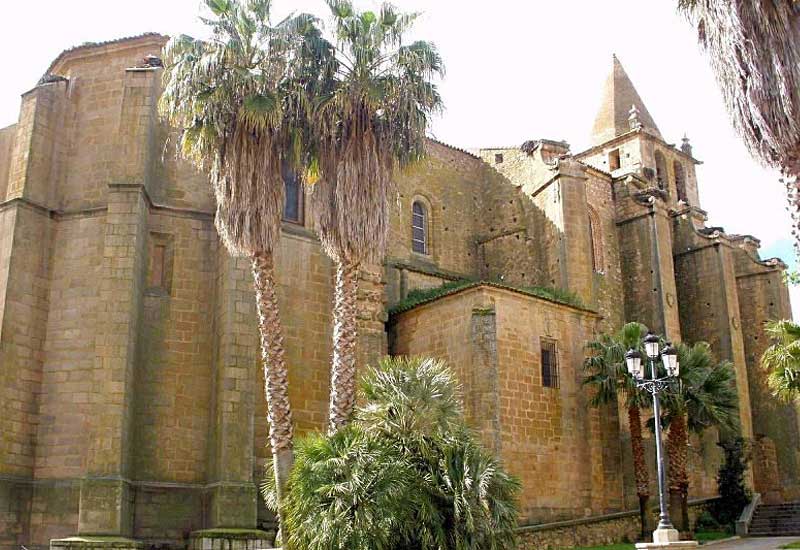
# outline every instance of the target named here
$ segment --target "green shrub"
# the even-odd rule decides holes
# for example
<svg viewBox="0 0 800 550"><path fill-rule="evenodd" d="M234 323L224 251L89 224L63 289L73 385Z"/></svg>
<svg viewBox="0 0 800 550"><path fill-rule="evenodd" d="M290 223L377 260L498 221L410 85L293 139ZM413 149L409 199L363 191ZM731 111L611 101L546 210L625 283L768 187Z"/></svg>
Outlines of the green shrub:
<svg viewBox="0 0 800 550"><path fill-rule="evenodd" d="M751 495L745 484L744 478L750 459L749 446L744 438L739 437L720 444L724 451L725 459L718 472L717 480L720 497L711 507L711 513L719 524L727 528L732 528L742 511L750 501Z"/></svg>
<svg viewBox="0 0 800 550"><path fill-rule="evenodd" d="M286 546L289 550L351 549L356 550L502 550L515 548L518 482L506 473L496 459L479 444L464 422L458 386L452 373L439 360L393 358L382 361L380 367L369 371L361 382L359 405L353 423L332 436L313 435L303 439L297 444L295 465L289 480L283 516L289 534Z"/></svg>
<svg viewBox="0 0 800 550"><path fill-rule="evenodd" d="M709 511L704 511L697 519L695 525L695 531L716 531L720 529L719 523Z"/></svg>

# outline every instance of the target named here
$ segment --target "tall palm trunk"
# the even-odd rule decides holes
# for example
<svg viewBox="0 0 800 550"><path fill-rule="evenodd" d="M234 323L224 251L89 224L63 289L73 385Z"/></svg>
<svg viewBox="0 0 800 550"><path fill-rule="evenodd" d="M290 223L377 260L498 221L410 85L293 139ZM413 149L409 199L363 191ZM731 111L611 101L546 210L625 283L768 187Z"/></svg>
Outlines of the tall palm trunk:
<svg viewBox="0 0 800 550"><path fill-rule="evenodd" d="M688 492L687 460L688 456L688 435L685 414L676 414L670 424L667 443L669 458L669 494L671 518L677 529L681 531L689 531L688 518L684 513L683 498Z"/></svg>
<svg viewBox="0 0 800 550"><path fill-rule="evenodd" d="M356 359L357 343L357 310L359 263L341 259L337 264L334 303L333 352L331 379L329 433L333 433L346 424L353 410L355 402Z"/></svg>
<svg viewBox="0 0 800 550"><path fill-rule="evenodd" d="M645 457L645 453L642 435L641 420L641 413L639 407L635 405L631 405L628 409L628 414L630 429L634 471L637 495L639 500L639 505L641 528L641 534L642 540L648 536L649 517L648 503L650 494L649 487L649 476Z"/></svg>
<svg viewBox="0 0 800 550"><path fill-rule="evenodd" d="M266 395L275 481L279 527L284 528L281 507L287 482L293 463L293 430L291 410L288 392L288 373L285 361L285 352L274 278L274 261L271 255L255 255L252 260L252 268L254 277L261 343ZM283 540L287 540L285 532L281 531Z"/></svg>

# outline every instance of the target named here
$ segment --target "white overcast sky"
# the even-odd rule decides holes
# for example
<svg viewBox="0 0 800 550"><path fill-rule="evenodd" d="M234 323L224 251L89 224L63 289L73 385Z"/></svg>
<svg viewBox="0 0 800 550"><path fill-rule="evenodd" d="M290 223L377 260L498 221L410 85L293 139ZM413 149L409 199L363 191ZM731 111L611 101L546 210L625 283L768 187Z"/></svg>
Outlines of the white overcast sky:
<svg viewBox="0 0 800 550"><path fill-rule="evenodd" d="M394 0L401 9L423 13L412 37L433 40L439 47L448 71L441 88L447 110L432 125L435 138L463 148L519 145L530 138L566 139L575 153L585 148L613 52L619 57L667 141L678 144L685 132L691 140L696 157L705 162L698 170L701 204L710 214L709 224L722 226L730 233L749 233L762 240L762 257L780 256L794 267L789 218L777 173L763 169L750 158L731 127L707 62L697 47L694 30L676 11L676 0L558 0L496 0L480 3L469 0ZM0 26L0 51L4 52L0 96L0 128L17 121L20 94L33 86L51 61L64 49L89 41L102 41L147 32L204 34L198 19L199 0L30 0L4 2ZM293 11L307 11L326 17L327 8L322 0L274 0L274 12L278 17ZM792 289L793 303L800 307L800 290ZM362 8L376 5L368 0L355 1Z"/></svg>

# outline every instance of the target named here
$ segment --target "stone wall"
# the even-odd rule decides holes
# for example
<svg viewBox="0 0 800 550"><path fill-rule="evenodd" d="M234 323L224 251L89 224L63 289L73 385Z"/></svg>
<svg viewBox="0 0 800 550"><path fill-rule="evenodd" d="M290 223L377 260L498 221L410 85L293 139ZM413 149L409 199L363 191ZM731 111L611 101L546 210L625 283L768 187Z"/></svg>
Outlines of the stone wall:
<svg viewBox="0 0 800 550"><path fill-rule="evenodd" d="M7 188L9 180L9 176L11 157L13 151L16 134L16 124L0 129L0 201L4 201L6 197Z"/></svg>
<svg viewBox="0 0 800 550"><path fill-rule="evenodd" d="M775 463L759 465L754 462L754 474L755 490L765 495L774 490L773 484L777 482L788 499L800 491L800 427L795 406L774 399L766 383L765 374L759 359L770 343L763 326L769 320L788 319L792 317L787 287L783 280L783 263L773 260L761 261L758 255L758 240L748 236L733 238L733 244L738 244L738 249L733 251L742 330L755 441L770 445L775 455ZM777 479L772 480L771 466L777 467ZM755 453L754 461L762 455Z"/></svg>
<svg viewBox="0 0 800 550"><path fill-rule="evenodd" d="M482 434L484 443L491 448L498 448L507 468L522 480L521 517L528 522L569 518L588 510L601 513L622 507L622 485L617 469L619 436L597 410L591 409L581 385L584 346L592 336L597 318L592 313L506 290L482 286L449 295L395 316L393 320L398 354L431 355L447 360L464 386L464 399L468 419ZM542 380L540 338L556 341L558 361L558 387L545 387ZM603 451L617 446L616 453Z"/></svg>
<svg viewBox="0 0 800 550"><path fill-rule="evenodd" d="M608 545L623 542L632 542L639 539L641 528L638 511L634 512L625 512L596 517L543 525L523 527L518 530L519 542L517 547L521 550L553 550L565 548ZM691 525L709 507L710 499L690 502L689 514ZM657 522L658 512L653 510L653 523Z"/></svg>
<svg viewBox="0 0 800 550"><path fill-rule="evenodd" d="M743 437L752 438L753 430L747 368L746 364L734 260L734 249L724 235L716 233L707 237L696 230L688 215L675 217L675 257L679 305L684 339L690 343L704 341L709 343L717 360L726 360L732 363L736 372L736 384L739 397L739 415Z"/></svg>
<svg viewBox="0 0 800 550"><path fill-rule="evenodd" d="M595 261L595 267L593 275L593 297L592 304L596 304L597 309L602 318L598 328L601 332L612 333L625 323L624 302L618 298L624 294L625 289L622 276L619 240L612 182L608 176L595 170L586 170L587 201L598 223L592 227L592 237L595 242L595 254L599 253Z"/></svg>

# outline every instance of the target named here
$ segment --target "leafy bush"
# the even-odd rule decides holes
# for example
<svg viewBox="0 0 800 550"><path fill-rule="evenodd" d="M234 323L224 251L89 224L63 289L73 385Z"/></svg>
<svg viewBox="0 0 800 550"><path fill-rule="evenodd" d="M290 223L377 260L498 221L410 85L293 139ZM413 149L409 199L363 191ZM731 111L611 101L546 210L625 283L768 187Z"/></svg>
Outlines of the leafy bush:
<svg viewBox="0 0 800 550"><path fill-rule="evenodd" d="M719 523L710 512L704 511L697 519L695 525L695 531L716 531L720 529Z"/></svg>
<svg viewBox="0 0 800 550"><path fill-rule="evenodd" d="M296 448L296 462L289 480L284 516L289 535L286 547L290 550L317 550L337 548L357 550L499 550L515 548L518 482L506 473L494 457L482 448L465 424L457 384L453 375L441 361L418 358L392 358L382 361L380 367L369 371L361 382L360 406L352 423L332 436L313 435L301 440Z"/></svg>
<svg viewBox="0 0 800 550"><path fill-rule="evenodd" d="M749 502L751 497L750 492L745 485L744 476L750 460L749 446L744 438L739 437L720 444L724 451L725 459L718 472L717 480L720 497L712 506L711 513L721 526L731 528Z"/></svg>

